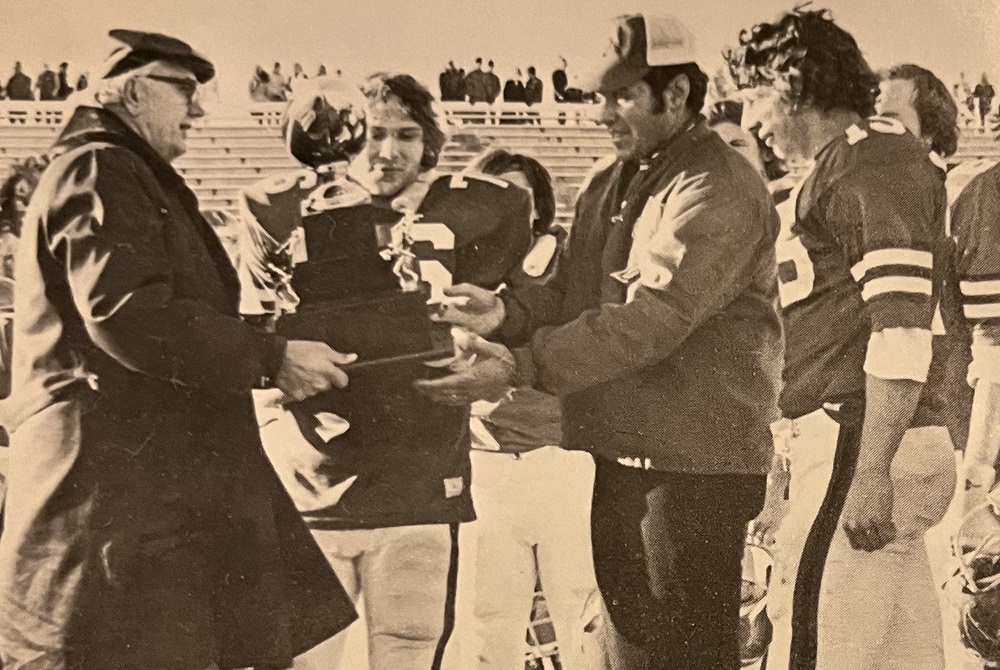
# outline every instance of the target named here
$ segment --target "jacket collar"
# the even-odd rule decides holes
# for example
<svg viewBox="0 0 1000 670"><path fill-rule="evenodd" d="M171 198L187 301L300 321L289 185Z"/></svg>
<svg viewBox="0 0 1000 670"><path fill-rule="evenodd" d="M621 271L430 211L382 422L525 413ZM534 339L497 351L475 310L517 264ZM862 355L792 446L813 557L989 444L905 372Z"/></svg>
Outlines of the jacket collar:
<svg viewBox="0 0 1000 670"><path fill-rule="evenodd" d="M100 142L122 147L139 155L145 164L149 166L160 179L175 187L181 185L187 190L186 184L176 170L155 151L147 141L140 136L113 113L102 108L80 106L75 110L52 150L52 157L91 142Z"/></svg>
<svg viewBox="0 0 1000 670"><path fill-rule="evenodd" d="M705 119L701 114L690 121L686 127L669 138L658 146L647 156L639 160L640 170L644 170L651 164L659 162L664 157L675 153L678 148L692 142L697 142L711 132L708 128Z"/></svg>

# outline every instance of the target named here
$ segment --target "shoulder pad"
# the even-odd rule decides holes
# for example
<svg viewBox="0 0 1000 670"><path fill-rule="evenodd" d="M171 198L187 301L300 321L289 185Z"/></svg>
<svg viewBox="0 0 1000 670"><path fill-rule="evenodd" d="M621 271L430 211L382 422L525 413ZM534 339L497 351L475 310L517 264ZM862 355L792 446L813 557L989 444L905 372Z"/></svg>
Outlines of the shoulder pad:
<svg viewBox="0 0 1000 670"><path fill-rule="evenodd" d="M875 116L868 119L868 127L873 131L885 134L902 135L907 134L907 129L898 119L881 116Z"/></svg>
<svg viewBox="0 0 1000 670"><path fill-rule="evenodd" d="M486 175L467 173L439 177L432 183L417 211L424 223L443 223L455 233L455 245L459 247L501 226L523 226L529 231L530 206L528 194L520 189L509 188L508 182Z"/></svg>
<svg viewBox="0 0 1000 670"><path fill-rule="evenodd" d="M508 188L508 182L494 176L476 172L463 172L452 175L450 179L450 188L455 189L464 189L468 187L468 180L476 180L488 183L501 188Z"/></svg>
<svg viewBox="0 0 1000 670"><path fill-rule="evenodd" d="M857 125L853 125L847 128L845 132L849 145L854 145L868 137L868 133Z"/></svg>

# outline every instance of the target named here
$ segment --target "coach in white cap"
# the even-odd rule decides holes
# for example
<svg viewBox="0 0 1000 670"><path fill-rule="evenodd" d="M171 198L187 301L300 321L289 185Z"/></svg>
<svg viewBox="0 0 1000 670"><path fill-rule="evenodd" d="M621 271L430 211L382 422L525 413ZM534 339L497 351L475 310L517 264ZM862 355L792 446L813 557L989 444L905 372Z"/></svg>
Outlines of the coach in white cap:
<svg viewBox="0 0 1000 670"><path fill-rule="evenodd" d="M351 360L322 344L287 341L242 322L237 313L239 290L236 274L210 225L199 215L197 199L169 163L185 152L188 129L201 114L197 88L215 74L211 63L178 39L151 33L112 31L119 43L95 85L96 95L76 110L57 142L24 219L18 268L12 394L0 419L12 434L5 526L0 541L0 665L6 670L187 670L289 667L293 657L347 626L355 616L353 607L304 525L263 453L251 400L252 388L272 384L297 400L347 382L337 365Z"/></svg>
<svg viewBox="0 0 1000 670"><path fill-rule="evenodd" d="M580 199L567 257L550 284L493 294L462 285L450 292L469 297L464 306L450 306L444 317L499 342L478 341L478 359L470 370L420 385L443 403L496 398L513 386L528 385L562 398L564 448L592 451L597 463L592 512L592 538L597 580L610 616L608 650L615 670L734 670L740 667L738 636L741 567L746 523L760 511L772 446L769 425L774 416L782 348L776 298L774 242L780 225L769 194L758 172L706 126L701 114L708 78L695 62L692 35L673 17L630 16L619 19L594 86L605 97L603 119L618 147L632 147L626 159L597 174Z"/></svg>

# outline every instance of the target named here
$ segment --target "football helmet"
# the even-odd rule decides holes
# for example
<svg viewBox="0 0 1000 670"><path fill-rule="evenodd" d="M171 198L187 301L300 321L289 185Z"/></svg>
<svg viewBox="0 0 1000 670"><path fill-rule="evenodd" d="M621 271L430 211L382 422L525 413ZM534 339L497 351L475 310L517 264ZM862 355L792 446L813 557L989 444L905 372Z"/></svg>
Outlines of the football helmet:
<svg viewBox="0 0 1000 670"><path fill-rule="evenodd" d="M1000 667L1000 486L988 493L985 502L972 508L963 519L952 539L952 551L958 562L956 577L961 588L962 597L959 607L959 623L961 640L966 647L975 653L990 667Z"/></svg>
<svg viewBox="0 0 1000 670"><path fill-rule="evenodd" d="M758 663L765 655L772 638L773 629L766 610L768 589L774 559L762 545L749 541L745 546L742 568L740 616L738 636L740 649L741 667L746 668Z"/></svg>

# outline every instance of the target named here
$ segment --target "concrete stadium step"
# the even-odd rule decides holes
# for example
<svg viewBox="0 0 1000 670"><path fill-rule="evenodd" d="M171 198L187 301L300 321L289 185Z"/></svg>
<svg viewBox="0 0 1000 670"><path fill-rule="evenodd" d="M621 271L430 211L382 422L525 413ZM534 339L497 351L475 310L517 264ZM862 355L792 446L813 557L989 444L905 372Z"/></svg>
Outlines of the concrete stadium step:
<svg viewBox="0 0 1000 670"><path fill-rule="evenodd" d="M280 158L293 160L287 149L284 145L276 143L272 145L265 145L255 148L232 147L219 145L215 146L206 144L189 146L189 151L184 155L183 160L195 159L232 158L251 160Z"/></svg>
<svg viewBox="0 0 1000 670"><path fill-rule="evenodd" d="M219 178L248 180L252 183L268 175L288 171L288 166L270 167L255 164L253 165L229 165L222 167L201 167L177 166L178 171L188 180L210 180Z"/></svg>
<svg viewBox="0 0 1000 670"><path fill-rule="evenodd" d="M227 147L235 149L257 149L278 146L284 148L280 138L276 135L251 135L236 137L217 137L210 134L198 134L189 136L188 143L189 148L214 147Z"/></svg>
<svg viewBox="0 0 1000 670"><path fill-rule="evenodd" d="M193 126L189 131L189 138L208 136L216 138L266 137L273 137L281 141L281 133L280 128L256 125L222 126L213 125L211 126Z"/></svg>
<svg viewBox="0 0 1000 670"><path fill-rule="evenodd" d="M214 156L195 156L188 154L174 163L176 168L186 170L224 170L230 168L257 168L267 170L292 170L301 167L299 163L289 156L261 157L254 158L233 154L224 157Z"/></svg>
<svg viewBox="0 0 1000 670"><path fill-rule="evenodd" d="M22 126L0 125L0 144L10 137L29 138L43 138L50 141L54 141L62 128L50 126Z"/></svg>

